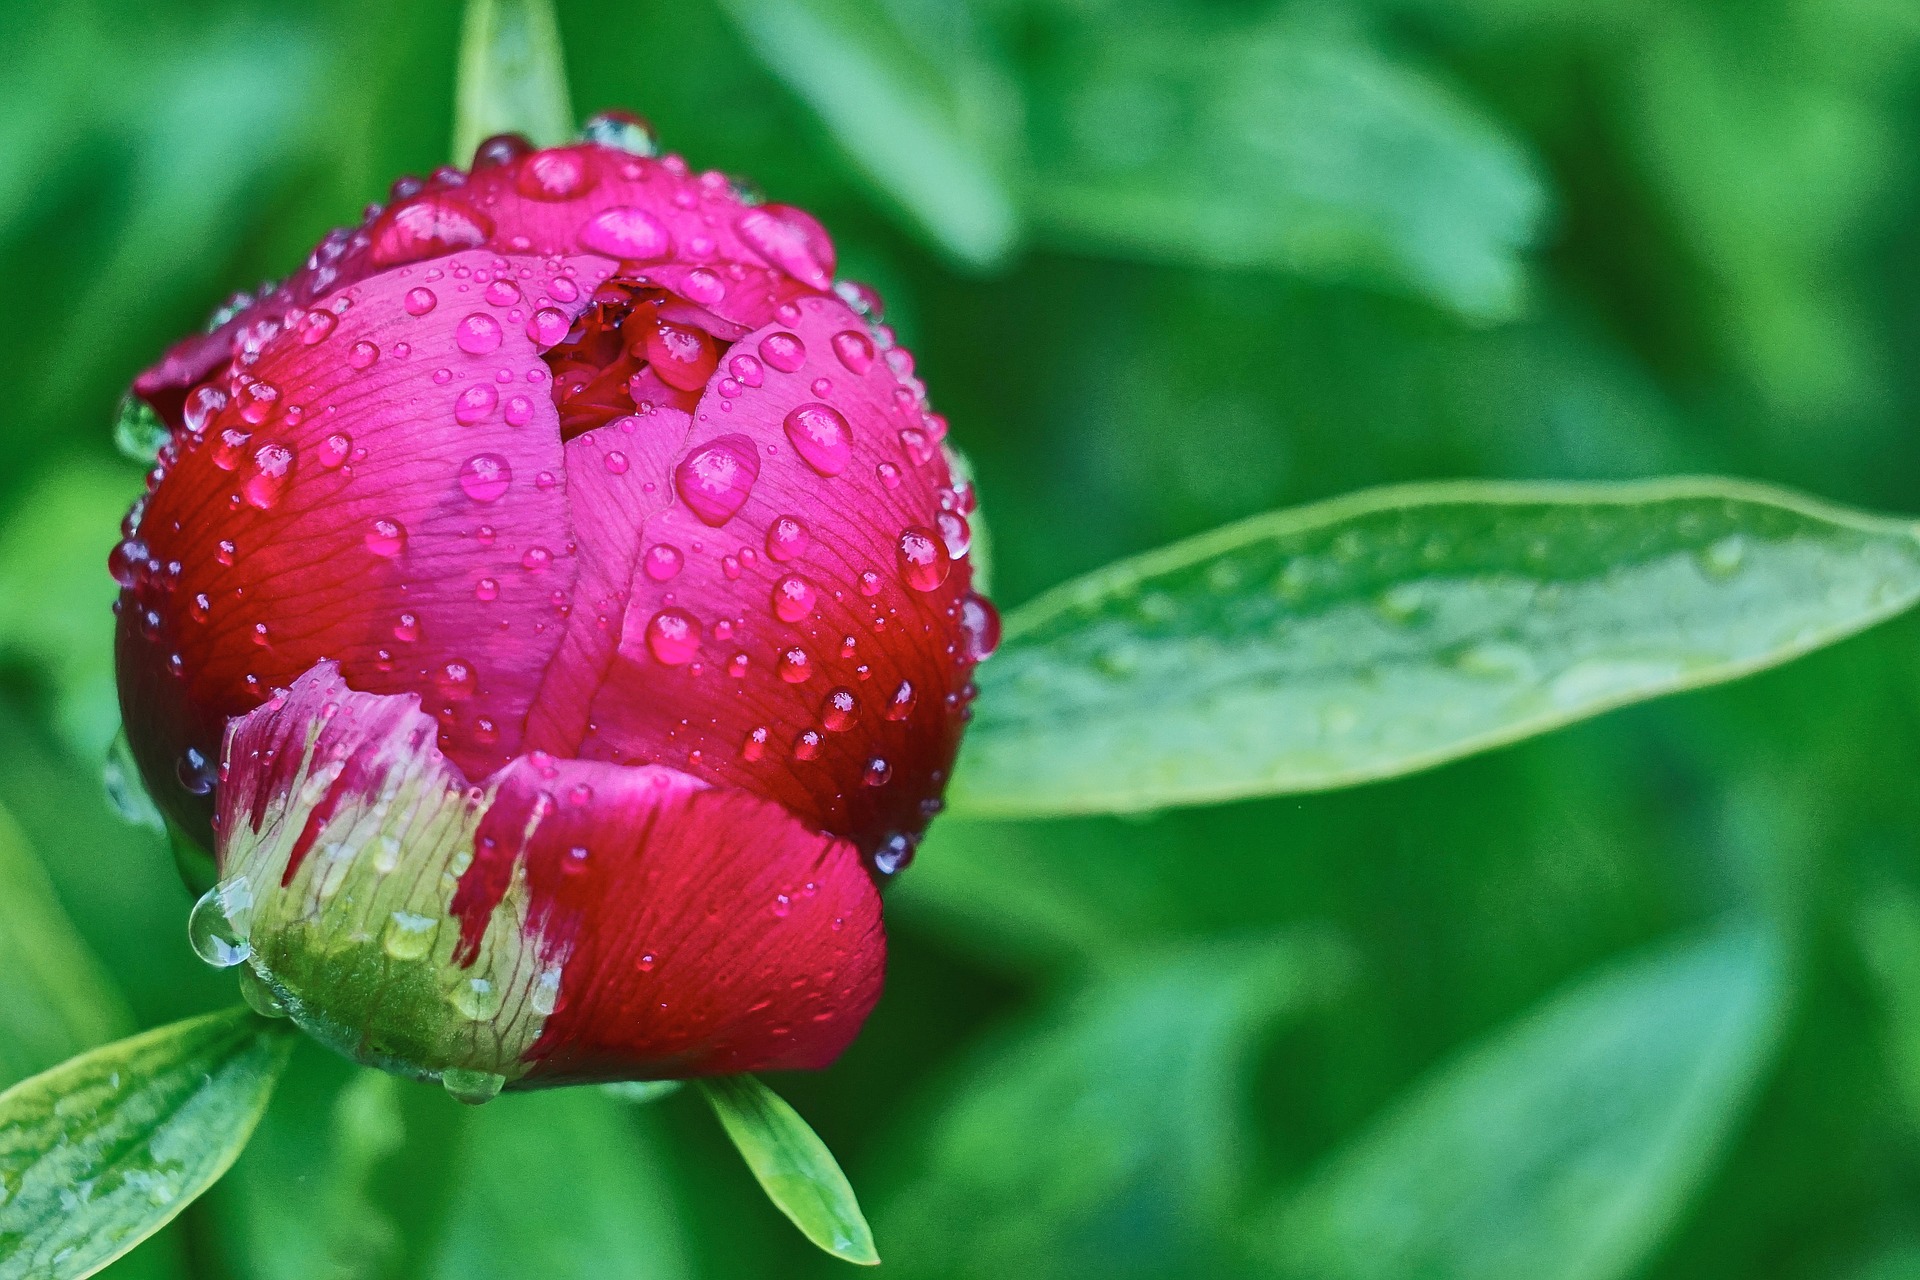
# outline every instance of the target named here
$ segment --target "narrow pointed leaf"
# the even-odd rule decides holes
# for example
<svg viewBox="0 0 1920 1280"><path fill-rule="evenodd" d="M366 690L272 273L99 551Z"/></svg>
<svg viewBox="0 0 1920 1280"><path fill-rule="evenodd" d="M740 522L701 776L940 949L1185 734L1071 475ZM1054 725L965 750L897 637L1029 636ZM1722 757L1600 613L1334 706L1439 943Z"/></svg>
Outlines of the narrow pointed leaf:
<svg viewBox="0 0 1920 1280"><path fill-rule="evenodd" d="M1441 484L1377 490L1243 522L1103 569L1042 596L1009 616L1002 652L980 669L981 698L949 801L967 816L1016 817L1134 811L1335 788L1396 776L1537 734L1627 703L1724 681L1793 659L1907 609L1920 595L1920 525L1829 506L1782 491L1714 478L1614 485Z"/></svg>
<svg viewBox="0 0 1920 1280"><path fill-rule="evenodd" d="M76 1280L99 1270L166 1224L226 1172L250 1136L287 1061L293 1040L286 1025L267 1023L242 1007L181 1022L97 1049L0 1092L0 1280Z"/></svg>
<svg viewBox="0 0 1920 1280"><path fill-rule="evenodd" d="M755 1077L744 1075L700 1080L700 1089L769 1198L814 1244L837 1257L862 1265L876 1265L880 1261L868 1226L851 1187L826 1145L787 1103Z"/></svg>
<svg viewBox="0 0 1920 1280"><path fill-rule="evenodd" d="M520 133L539 145L555 145L567 139L575 129L565 71L564 57L551 0L468 0L460 48L453 161L462 167L469 163L479 143L498 133Z"/></svg>
<svg viewBox="0 0 1920 1280"><path fill-rule="evenodd" d="M132 1024L125 1005L64 912L45 873L10 816L0 808L0 1087L5 1087L126 1032Z"/></svg>
<svg viewBox="0 0 1920 1280"><path fill-rule="evenodd" d="M1785 994L1780 955L1770 934L1732 930L1589 977L1442 1069L1320 1170L1272 1219L1264 1241L1279 1278L1307 1280L1614 1280L1636 1272L1711 1168L1779 1040Z"/></svg>

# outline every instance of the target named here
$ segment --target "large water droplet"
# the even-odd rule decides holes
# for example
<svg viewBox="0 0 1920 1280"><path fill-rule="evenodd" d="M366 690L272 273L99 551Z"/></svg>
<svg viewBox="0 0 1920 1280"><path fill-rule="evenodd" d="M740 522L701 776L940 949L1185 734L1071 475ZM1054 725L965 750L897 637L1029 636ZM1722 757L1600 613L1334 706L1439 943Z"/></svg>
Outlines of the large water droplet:
<svg viewBox="0 0 1920 1280"><path fill-rule="evenodd" d="M797 335L782 331L765 336L758 345L760 355L770 367L783 372L794 372L803 366L806 356L805 345ZM757 386L758 382L747 379L731 366L729 370L749 386Z"/></svg>
<svg viewBox="0 0 1920 1280"><path fill-rule="evenodd" d="M405 961L417 960L427 955L433 946L439 922L436 918L400 910L392 912L382 932L381 942L383 950L394 959Z"/></svg>
<svg viewBox="0 0 1920 1280"><path fill-rule="evenodd" d="M796 407L786 415L784 422L785 433L796 451L811 468L823 476L834 476L843 472L851 460L852 446L851 429L845 417L832 407L818 402L810 402Z"/></svg>
<svg viewBox="0 0 1920 1280"><path fill-rule="evenodd" d="M155 411L144 401L129 392L120 402L114 423L113 438L116 446L123 456L143 465L151 465L168 438L168 430Z"/></svg>
<svg viewBox="0 0 1920 1280"><path fill-rule="evenodd" d="M772 608L777 617L784 622L795 623L803 620L813 613L817 600L817 592L808 582L796 575L789 575L776 582L772 590Z"/></svg>
<svg viewBox="0 0 1920 1280"><path fill-rule="evenodd" d="M742 240L773 264L813 288L825 289L831 286L834 261L833 245L825 232L812 217L797 209L780 205L768 205L744 211L734 225Z"/></svg>
<svg viewBox="0 0 1920 1280"><path fill-rule="evenodd" d="M947 550L935 533L921 526L910 526L899 535L896 544L898 564L902 580L912 589L923 592L935 590L944 583L950 571L951 563Z"/></svg>
<svg viewBox="0 0 1920 1280"><path fill-rule="evenodd" d="M490 415L498 404L498 392L492 384L487 382L477 382L464 389L456 399L454 414L456 422L462 425L473 425L482 421Z"/></svg>
<svg viewBox="0 0 1920 1280"><path fill-rule="evenodd" d="M672 244L667 227L649 211L629 206L615 206L598 213L579 232L579 242L586 249L624 260L654 260L666 256Z"/></svg>
<svg viewBox="0 0 1920 1280"><path fill-rule="evenodd" d="M491 1018L501 1010L504 994L491 979L480 976L469 976L456 983L450 996L450 1002L463 1017L473 1021L483 1021Z"/></svg>
<svg viewBox="0 0 1920 1280"><path fill-rule="evenodd" d="M970 592L960 603L960 627L966 639L965 651L968 657L975 662L983 661L997 651L1001 638L1001 622L997 609L985 597Z"/></svg>
<svg viewBox="0 0 1920 1280"><path fill-rule="evenodd" d="M656 156L659 150L657 138L650 124L643 119L623 111L609 111L597 114L588 119L583 128L583 136L587 141L642 157Z"/></svg>
<svg viewBox="0 0 1920 1280"><path fill-rule="evenodd" d="M788 562L800 556L805 550L809 541L809 534L803 522L794 516L783 515L776 518L767 531L765 544L768 556L778 562Z"/></svg>
<svg viewBox="0 0 1920 1280"><path fill-rule="evenodd" d="M504 457L493 453L482 453L469 458L462 466L459 473L460 486L467 496L477 502L490 503L504 495L510 486L512 477L511 467Z"/></svg>
<svg viewBox="0 0 1920 1280"><path fill-rule="evenodd" d="M866 373L875 359L875 350L871 340L866 334L853 330L847 330L834 335L832 345L839 360L849 371L857 375Z"/></svg>
<svg viewBox="0 0 1920 1280"><path fill-rule="evenodd" d="M841 732L851 728L857 720L858 704L856 696L850 689L839 687L829 691L821 706L821 718L823 726L830 731Z"/></svg>
<svg viewBox="0 0 1920 1280"><path fill-rule="evenodd" d="M471 355L485 355L497 350L503 341L503 330L498 320L491 315L479 311L463 317L455 327L455 342L460 350Z"/></svg>
<svg viewBox="0 0 1920 1280"><path fill-rule="evenodd" d="M251 886L245 877L237 876L218 883L196 902L188 921L189 941L195 952L206 963L217 968L229 968L246 960L251 954L251 945L248 939L253 905Z"/></svg>
<svg viewBox="0 0 1920 1280"><path fill-rule="evenodd" d="M732 517L746 501L759 475L760 461L752 441L744 435L727 435L709 442L688 455L675 470L675 484L681 498L697 517L710 526L718 527Z"/></svg>
<svg viewBox="0 0 1920 1280"><path fill-rule="evenodd" d="M403 307L409 314L417 317L431 312L437 304L437 295L430 289L423 287L416 287L408 290L403 299Z"/></svg>
<svg viewBox="0 0 1920 1280"><path fill-rule="evenodd" d="M291 449L276 443L261 446L253 455L254 471L242 485L242 494L248 504L262 511L270 510L276 505L290 485L295 465L295 456Z"/></svg>
<svg viewBox="0 0 1920 1280"><path fill-rule="evenodd" d="M457 1101L469 1105L482 1105L498 1096L505 1084L505 1076L493 1073L455 1068L448 1068L441 1073L441 1084L448 1094Z"/></svg>
<svg viewBox="0 0 1920 1280"><path fill-rule="evenodd" d="M239 969L238 984L243 1001L256 1013L267 1018L280 1019L288 1017L288 1010L277 994L250 966L244 966Z"/></svg>
<svg viewBox="0 0 1920 1280"><path fill-rule="evenodd" d="M701 629L698 620L684 610L671 607L657 612L649 621L645 630L645 640L650 653L664 665L675 666L687 664L696 654L700 645Z"/></svg>

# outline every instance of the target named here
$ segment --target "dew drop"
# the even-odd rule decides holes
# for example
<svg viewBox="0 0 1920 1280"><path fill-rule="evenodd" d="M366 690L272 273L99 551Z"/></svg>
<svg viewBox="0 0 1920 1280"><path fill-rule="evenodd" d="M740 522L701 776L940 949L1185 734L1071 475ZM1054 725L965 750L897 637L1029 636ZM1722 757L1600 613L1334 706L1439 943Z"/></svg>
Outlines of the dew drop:
<svg viewBox="0 0 1920 1280"><path fill-rule="evenodd" d="M852 448L851 429L845 417L838 410L822 403L810 402L798 406L787 414L784 420L785 433L795 449L809 466L821 476L834 476L844 471L851 459Z"/></svg>
<svg viewBox="0 0 1920 1280"><path fill-rule="evenodd" d="M443 1087L450 1097L463 1104L477 1106L487 1103L499 1095L505 1084L505 1077L499 1074L475 1070L449 1068L442 1071L440 1079Z"/></svg>
<svg viewBox="0 0 1920 1280"><path fill-rule="evenodd" d="M485 355L497 350L503 341L503 330L498 320L486 313L476 312L466 316L457 323L455 330L455 343L460 350L470 355Z"/></svg>
<svg viewBox="0 0 1920 1280"><path fill-rule="evenodd" d="M415 287L407 292L403 300L403 307L411 315L418 317L431 312L437 304L437 297L433 291L424 287Z"/></svg>
<svg viewBox="0 0 1920 1280"><path fill-rule="evenodd" d="M836 355L844 367L856 375L867 373L875 358L875 350L871 340L866 334L853 330L847 330L833 335L832 345Z"/></svg>
<svg viewBox="0 0 1920 1280"><path fill-rule="evenodd" d="M759 475L760 461L752 441L744 435L726 435L709 442L687 456L675 470L675 484L680 497L699 519L710 526L718 527L732 517L746 501Z"/></svg>
<svg viewBox="0 0 1920 1280"><path fill-rule="evenodd" d="M456 982L450 997L451 1003L462 1016L474 1022L491 1018L500 1011L503 1000L502 993L494 982L486 977L472 976Z"/></svg>
<svg viewBox="0 0 1920 1280"><path fill-rule="evenodd" d="M495 453L482 453L469 458L462 466L459 473L459 484L469 498L479 503L490 503L500 498L509 488L512 477L511 467L505 458Z"/></svg>
<svg viewBox="0 0 1920 1280"><path fill-rule="evenodd" d="M813 673L813 666L810 657L802 648L796 646L782 650L776 661L776 670L781 679L789 683L802 683L809 679Z"/></svg>
<svg viewBox="0 0 1920 1280"><path fill-rule="evenodd" d="M457 423L470 426L482 421L490 415L498 404L498 392L490 383L477 382L464 389L456 399L454 414Z"/></svg>
<svg viewBox="0 0 1920 1280"><path fill-rule="evenodd" d="M701 634L700 624L692 615L676 607L669 607L654 614L645 628L645 640L648 648L655 659L664 665L677 666L690 662L698 651Z"/></svg>
<svg viewBox="0 0 1920 1280"><path fill-rule="evenodd" d="M526 323L527 336L544 349L558 344L566 338L571 328L571 323L565 313L555 308L545 307L536 310Z"/></svg>
<svg viewBox="0 0 1920 1280"><path fill-rule="evenodd" d="M191 947L203 961L216 968L229 968L246 960L253 953L249 939L253 899L250 883L244 876L236 876L217 884L197 901L189 916L188 933Z"/></svg>
<svg viewBox="0 0 1920 1280"><path fill-rule="evenodd" d="M372 366L378 359L379 351L376 345L368 341L363 340L355 342L348 350L348 365L355 370L364 370Z"/></svg>
<svg viewBox="0 0 1920 1280"><path fill-rule="evenodd" d="M874 757L868 761L863 776L863 784L869 787L878 787L886 785L891 780L892 768L888 761L880 757Z"/></svg>
<svg viewBox="0 0 1920 1280"><path fill-rule="evenodd" d="M758 345L759 356L771 367L782 372L795 372L804 364L806 356L805 345L797 335L782 330L764 337ZM741 377L749 386L758 385L754 381ZM741 376L737 369L734 376Z"/></svg>
<svg viewBox="0 0 1920 1280"><path fill-rule="evenodd" d="M858 704L856 696L850 689L839 687L829 691L821 706L821 717L824 727L830 731L841 732L851 728L857 720Z"/></svg>
<svg viewBox="0 0 1920 1280"><path fill-rule="evenodd" d="M914 590L924 592L935 590L944 583L952 567L947 550L936 534L922 526L910 526L897 537L896 548L900 575L905 583Z"/></svg>
<svg viewBox="0 0 1920 1280"><path fill-rule="evenodd" d="M624 260L653 260L666 256L672 244L668 230L659 219L645 210L628 206L614 206L599 213L586 224L579 233L579 242L586 249Z"/></svg>
<svg viewBox="0 0 1920 1280"><path fill-rule="evenodd" d="M253 456L254 472L242 485L242 494L248 504L262 511L271 510L281 499L291 482L295 464L295 454L283 444L267 444L258 449Z"/></svg>
<svg viewBox="0 0 1920 1280"><path fill-rule="evenodd" d="M384 518L372 520L362 540L368 551L381 558L392 558L398 556L405 547L406 535L404 527L396 521Z"/></svg>
<svg viewBox="0 0 1920 1280"><path fill-rule="evenodd" d="M645 553L643 567L649 579L658 582L671 580L680 572L685 559L679 548L669 544L656 544Z"/></svg>
<svg viewBox="0 0 1920 1280"><path fill-rule="evenodd" d="M381 935L381 947L392 958L404 961L418 960L428 954L434 942L439 921L432 917L399 910L391 913Z"/></svg>
<svg viewBox="0 0 1920 1280"><path fill-rule="evenodd" d="M916 699L915 691L910 681L902 680L890 698L886 711L886 718L891 721L904 721L911 715Z"/></svg>
<svg viewBox="0 0 1920 1280"><path fill-rule="evenodd" d="M782 622L795 623L803 620L813 613L817 600L817 592L806 580L796 575L789 575L777 581L772 590L772 607L775 614Z"/></svg>
<svg viewBox="0 0 1920 1280"><path fill-rule="evenodd" d="M795 739L792 752L794 758L801 760L811 760L819 755L823 741L822 736L818 731L809 729L801 732Z"/></svg>

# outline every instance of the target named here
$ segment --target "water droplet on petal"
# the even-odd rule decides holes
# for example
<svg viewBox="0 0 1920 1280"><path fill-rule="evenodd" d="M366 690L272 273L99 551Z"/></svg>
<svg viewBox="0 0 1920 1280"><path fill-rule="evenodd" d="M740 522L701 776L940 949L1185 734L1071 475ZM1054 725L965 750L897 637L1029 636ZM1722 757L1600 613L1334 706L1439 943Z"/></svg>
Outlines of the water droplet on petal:
<svg viewBox="0 0 1920 1280"><path fill-rule="evenodd" d="M242 494L249 505L263 511L272 509L284 494L291 482L295 464L295 455L289 448L279 444L267 444L254 453L254 472L242 486Z"/></svg>
<svg viewBox="0 0 1920 1280"><path fill-rule="evenodd" d="M417 317L431 312L437 304L437 296L432 290L424 287L414 287L406 293L403 300L403 307L409 314Z"/></svg>
<svg viewBox="0 0 1920 1280"><path fill-rule="evenodd" d="M814 672L810 657L802 648L796 646L785 649L779 654L776 664L776 669L781 679L789 683L802 683L809 679Z"/></svg>
<svg viewBox="0 0 1920 1280"><path fill-rule="evenodd" d="M498 403L498 393L490 383L476 382L468 387L456 398L454 415L456 422L462 425L473 425L482 421L492 413Z"/></svg>
<svg viewBox="0 0 1920 1280"><path fill-rule="evenodd" d="M467 315L455 327L455 342L460 350L471 355L489 354L499 348L503 340L503 330L498 320L490 314L478 312Z"/></svg>
<svg viewBox="0 0 1920 1280"><path fill-rule="evenodd" d="M516 188L529 198L546 201L566 200L584 193L595 184L596 174L579 151L569 149L551 149L535 152L523 161L515 179Z"/></svg>
<svg viewBox="0 0 1920 1280"><path fill-rule="evenodd" d="M363 340L355 342L349 349L348 358L348 365L355 370L366 370L378 360L379 350L375 344Z"/></svg>
<svg viewBox="0 0 1920 1280"><path fill-rule="evenodd" d="M789 575L777 581L772 590L772 608L777 617L784 622L796 623L805 619L813 613L817 599L817 592L806 580L796 575Z"/></svg>
<svg viewBox="0 0 1920 1280"><path fill-rule="evenodd" d="M460 487L475 502L490 503L504 495L510 486L512 477L511 467L505 458L493 453L482 453L469 458L462 466L459 473Z"/></svg>
<svg viewBox="0 0 1920 1280"><path fill-rule="evenodd" d="M910 526L899 535L896 546L900 574L904 582L914 590L925 592L937 589L947 579L951 564L946 548L932 531L920 526Z"/></svg>
<svg viewBox="0 0 1920 1280"><path fill-rule="evenodd" d="M372 521L363 538L365 547L375 555L384 558L392 558L399 555L404 548L406 536L404 528L399 522L389 519L379 518Z"/></svg>
<svg viewBox="0 0 1920 1280"><path fill-rule="evenodd" d="M796 516L783 515L776 518L767 531L765 543L768 556L778 562L787 562L796 558L804 552L809 542L809 536L805 526Z"/></svg>
<svg viewBox="0 0 1920 1280"><path fill-rule="evenodd" d="M579 232L579 243L586 249L624 260L655 260L666 256L671 246L671 238L665 225L649 211L629 206L615 206L598 213Z"/></svg>
<svg viewBox="0 0 1920 1280"><path fill-rule="evenodd" d="M467 1105L483 1105L499 1095L505 1084L505 1077L495 1073L449 1067L441 1072L441 1083L448 1095L457 1101Z"/></svg>
<svg viewBox="0 0 1920 1280"><path fill-rule="evenodd" d="M996 651L1001 639L1001 621L997 610L986 598L974 593L970 593L961 600L959 624L966 639L965 651L968 657L975 662L984 661Z"/></svg>
<svg viewBox="0 0 1920 1280"><path fill-rule="evenodd" d="M324 438L316 450L318 459L322 467L330 470L335 469L344 464L350 455L352 447L351 437L343 433L334 433Z"/></svg>
<svg viewBox="0 0 1920 1280"><path fill-rule="evenodd" d="M821 706L821 717L824 727L831 731L840 732L851 728L857 719L858 704L856 696L850 689L839 687L829 692Z"/></svg>
<svg viewBox="0 0 1920 1280"><path fill-rule="evenodd" d="M890 698L886 711L886 718L891 721L904 721L911 715L916 699L915 691L910 681L902 680Z"/></svg>
<svg viewBox="0 0 1920 1280"><path fill-rule="evenodd" d="M701 632L700 624L692 615L681 609L670 607L655 614L649 621L645 630L645 638L648 649L657 661L668 666L684 665L692 660L699 648Z"/></svg>
<svg viewBox="0 0 1920 1280"><path fill-rule="evenodd" d="M822 476L834 476L843 472L851 460L852 448L851 429L845 417L832 407L818 402L811 402L795 407L784 419L785 432L796 451L809 466Z"/></svg>
<svg viewBox="0 0 1920 1280"><path fill-rule="evenodd" d="M650 579L657 582L669 581L681 571L684 558L679 548L669 544L657 544L646 552L643 561L644 570Z"/></svg>
<svg viewBox="0 0 1920 1280"><path fill-rule="evenodd" d="M189 916L188 927L189 940L196 954L209 965L218 968L229 968L246 960L252 952L249 939L253 898L249 881L244 876L235 876L216 885L197 901Z"/></svg>
<svg viewBox="0 0 1920 1280"><path fill-rule="evenodd" d="M758 345L759 353L768 366L783 372L794 372L803 366L806 356L805 345L799 337L791 333L781 331L765 336ZM749 386L758 384L742 378Z"/></svg>
<svg viewBox="0 0 1920 1280"><path fill-rule="evenodd" d="M876 355L871 339L865 334L854 330L847 330L836 334L832 339L832 345L839 360L849 371L857 375L865 373L871 367Z"/></svg>
<svg viewBox="0 0 1920 1280"><path fill-rule="evenodd" d="M680 497L699 519L711 526L718 527L732 517L746 501L759 475L760 460L752 441L744 435L727 435L709 442L687 456L675 470L675 484Z"/></svg>

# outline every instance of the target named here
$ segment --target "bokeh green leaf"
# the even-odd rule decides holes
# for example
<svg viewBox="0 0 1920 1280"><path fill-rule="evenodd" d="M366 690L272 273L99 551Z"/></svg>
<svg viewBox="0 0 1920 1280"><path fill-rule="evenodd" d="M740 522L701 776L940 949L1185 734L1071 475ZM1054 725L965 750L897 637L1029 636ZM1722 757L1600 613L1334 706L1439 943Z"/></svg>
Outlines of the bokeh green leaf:
<svg viewBox="0 0 1920 1280"><path fill-rule="evenodd" d="M974 816L1020 817L1141 810L1346 786L1401 774L1539 733L1632 701L1731 679L1824 646L1904 610L1920 595L1920 525L1832 508L1788 493L1722 480L1673 480L1614 486L1443 485L1380 490L1244 522L1111 567L1059 588L1011 615L1002 652L981 670L979 711L951 793L955 810Z"/></svg>
<svg viewBox="0 0 1920 1280"><path fill-rule="evenodd" d="M10 814L0 808L0 1088L4 1088L131 1030L132 1020L122 1000L66 916L45 873Z"/></svg>
<svg viewBox="0 0 1920 1280"><path fill-rule="evenodd" d="M575 129L562 48L551 0L468 0L462 29L452 163L461 166L469 164L479 143L496 134L520 133L542 147L568 141Z"/></svg>
<svg viewBox="0 0 1920 1280"><path fill-rule="evenodd" d="M817 1246L840 1259L863 1265L879 1264L872 1234L851 1187L829 1149L791 1106L755 1077L744 1075L700 1080L699 1088L769 1199Z"/></svg>
<svg viewBox="0 0 1920 1280"><path fill-rule="evenodd" d="M1783 956L1770 934L1742 927L1607 969L1582 980L1434 1074L1310 1178L1271 1221L1264 1242L1281 1276L1328 1280L1615 1280L1634 1271L1677 1219L1739 1119L1779 1040L1787 992Z"/></svg>
<svg viewBox="0 0 1920 1280"><path fill-rule="evenodd" d="M1508 319L1525 301L1523 256L1537 232L1546 205L1543 188L1522 148L1494 123L1419 67L1389 56L1358 31L1287 20L1250 24L1127 6L1094 5L1079 20L1054 24L1029 82L1030 212L1048 240L1073 248L1092 247L1151 259L1216 267L1263 268L1389 285L1420 294L1475 320Z"/></svg>
<svg viewBox="0 0 1920 1280"><path fill-rule="evenodd" d="M756 53L819 115L839 143L881 193L905 211L942 250L961 261L983 266L1008 254L1019 232L1018 214L1004 175L1016 93L988 51L965 6L935 7L904 0L723 0L723 5Z"/></svg>
<svg viewBox="0 0 1920 1280"><path fill-rule="evenodd" d="M464 1145L457 1163L457 1186L432 1274L442 1280L514 1280L532 1276L564 1280L680 1280L691 1275L673 1193L659 1166L660 1152L643 1118L594 1089L570 1089L501 1097L467 1117Z"/></svg>
<svg viewBox="0 0 1920 1280"><path fill-rule="evenodd" d="M287 1061L294 1039L285 1025L267 1024L243 1008L176 1023L92 1051L0 1092L0 1182L7 1194L0 1206L0 1276L7 1280L73 1280L92 1274L165 1225L227 1170L253 1130Z"/></svg>
<svg viewBox="0 0 1920 1280"><path fill-rule="evenodd" d="M1303 934L1267 938L1223 939L1140 953L1040 1010L977 1050L916 1145L917 1169L887 1182L892 1190L878 1217L898 1267L908 1276L968 1278L1220 1275L1230 1260L1218 1250L1248 1172L1249 1063L1259 1032L1326 999L1338 985L1341 953L1324 937Z"/></svg>

